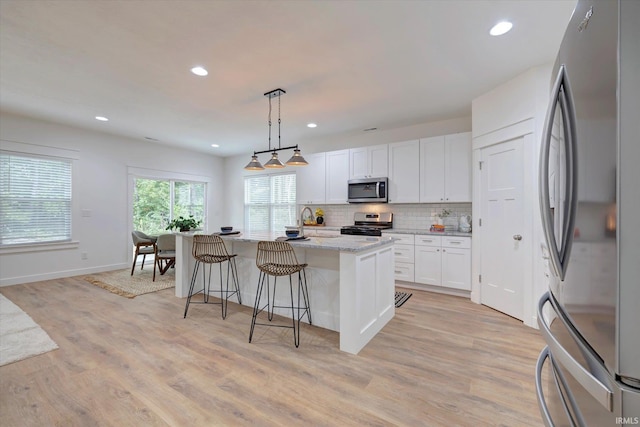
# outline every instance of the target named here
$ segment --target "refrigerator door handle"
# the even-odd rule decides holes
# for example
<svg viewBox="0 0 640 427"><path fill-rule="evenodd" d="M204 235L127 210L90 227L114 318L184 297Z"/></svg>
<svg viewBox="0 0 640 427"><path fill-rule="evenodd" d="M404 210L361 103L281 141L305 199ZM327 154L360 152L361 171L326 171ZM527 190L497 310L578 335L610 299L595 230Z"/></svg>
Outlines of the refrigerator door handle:
<svg viewBox="0 0 640 427"><path fill-rule="evenodd" d="M577 165L575 111L571 90L564 65L560 69L552 90L550 102L545 121L542 144L540 153L539 174L539 197L543 229L549 252L553 269L560 279L564 280L568 264L573 238L577 201ZM549 186L549 161L553 126L556 109L559 103L565 130L563 137L566 158L565 162L566 198L568 202L564 205L563 222L560 226L562 234L559 247L556 241L553 229L553 220L551 216Z"/></svg>
<svg viewBox="0 0 640 427"><path fill-rule="evenodd" d="M543 316L543 307L551 298L548 291L541 298L538 304L537 313L537 317L538 324L546 342L554 359L567 369L580 385L586 390L601 404L609 411L613 412L613 391L606 385L589 372L567 352L557 340L546 323ZM587 351L582 351L585 358L594 358L589 365L596 365L601 364ZM557 313L558 319L564 323L569 328L560 313ZM577 345L582 345L578 341Z"/></svg>
<svg viewBox="0 0 640 427"><path fill-rule="evenodd" d="M536 390L537 399L539 408L543 418L543 421L546 427L555 427L549 410L546 403L543 392L542 377L542 373L543 367L545 362L549 356L549 349L547 345L542 351L539 356L536 365L536 374L535 378Z"/></svg>

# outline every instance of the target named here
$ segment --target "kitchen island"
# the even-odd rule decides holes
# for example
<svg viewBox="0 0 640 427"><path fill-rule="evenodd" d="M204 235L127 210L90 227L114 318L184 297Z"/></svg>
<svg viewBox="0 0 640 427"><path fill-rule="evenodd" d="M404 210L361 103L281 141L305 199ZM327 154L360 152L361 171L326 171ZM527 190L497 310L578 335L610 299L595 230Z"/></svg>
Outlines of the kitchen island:
<svg viewBox="0 0 640 427"><path fill-rule="evenodd" d="M374 337L395 314L394 239L389 237L347 236L322 236L309 237L307 241L293 240L289 242L294 249L299 262L309 264L306 270L313 325L339 332L341 350L355 355ZM252 307L255 299L259 271L256 266L257 241L274 240L281 235L268 232L221 236L225 241L228 252L237 254L237 264L242 304ZM176 246L176 296L183 298L187 296L193 268L195 262L191 254L194 234L201 232L177 233ZM289 299L288 286L280 286L276 295L276 305L285 305ZM219 286L219 274L212 274L212 288ZM276 313L290 317L290 310L276 309ZM202 288L202 278L198 278L196 286Z"/></svg>

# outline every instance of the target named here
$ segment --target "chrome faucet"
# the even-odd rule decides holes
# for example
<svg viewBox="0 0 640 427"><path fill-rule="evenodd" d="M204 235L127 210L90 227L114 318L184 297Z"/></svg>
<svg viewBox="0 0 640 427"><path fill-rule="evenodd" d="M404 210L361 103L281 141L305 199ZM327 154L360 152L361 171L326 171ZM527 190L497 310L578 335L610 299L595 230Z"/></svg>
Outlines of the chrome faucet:
<svg viewBox="0 0 640 427"><path fill-rule="evenodd" d="M305 206L301 211L300 215L299 226L299 235L300 237L304 237L304 215L305 211L308 211L310 215L311 221L313 221L314 217L312 210L307 206Z"/></svg>

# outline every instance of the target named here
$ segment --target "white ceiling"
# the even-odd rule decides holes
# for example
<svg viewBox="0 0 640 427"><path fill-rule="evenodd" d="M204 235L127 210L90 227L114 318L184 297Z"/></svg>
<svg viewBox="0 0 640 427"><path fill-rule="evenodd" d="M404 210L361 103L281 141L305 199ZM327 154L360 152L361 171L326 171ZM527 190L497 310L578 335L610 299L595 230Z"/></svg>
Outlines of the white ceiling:
<svg viewBox="0 0 640 427"><path fill-rule="evenodd" d="M0 106L2 110L138 139L155 138L160 143L226 156L267 149L268 100L262 93L281 87L288 93L281 98L282 146L304 143L359 132L367 128L387 129L471 115L471 100L529 68L553 61L576 0L518 0L502 1L460 0L332 1L114 0L108 1L0 0ZM491 37L487 30L503 18L514 22L513 30L503 37ZM209 69L208 77L196 77L188 70L198 64ZM96 122L95 115L107 116L110 122ZM317 122L317 129L306 128L307 122ZM277 117L277 97L273 119Z"/></svg>

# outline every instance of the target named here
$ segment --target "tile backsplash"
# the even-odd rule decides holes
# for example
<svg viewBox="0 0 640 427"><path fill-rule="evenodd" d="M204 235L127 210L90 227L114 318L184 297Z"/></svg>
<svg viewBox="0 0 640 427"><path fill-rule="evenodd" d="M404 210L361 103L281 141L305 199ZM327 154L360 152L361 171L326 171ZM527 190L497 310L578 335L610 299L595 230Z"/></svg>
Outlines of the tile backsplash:
<svg viewBox="0 0 640 427"><path fill-rule="evenodd" d="M323 208L326 226L342 226L354 224L354 212L392 212L394 216L394 228L407 229L427 230L438 221L438 217L446 208L451 214L441 222L449 229L453 228L457 229L459 216L472 214L472 203L422 204L384 204L364 203L366 204L314 205L308 205L314 212L316 208ZM305 205L299 205L300 211Z"/></svg>

